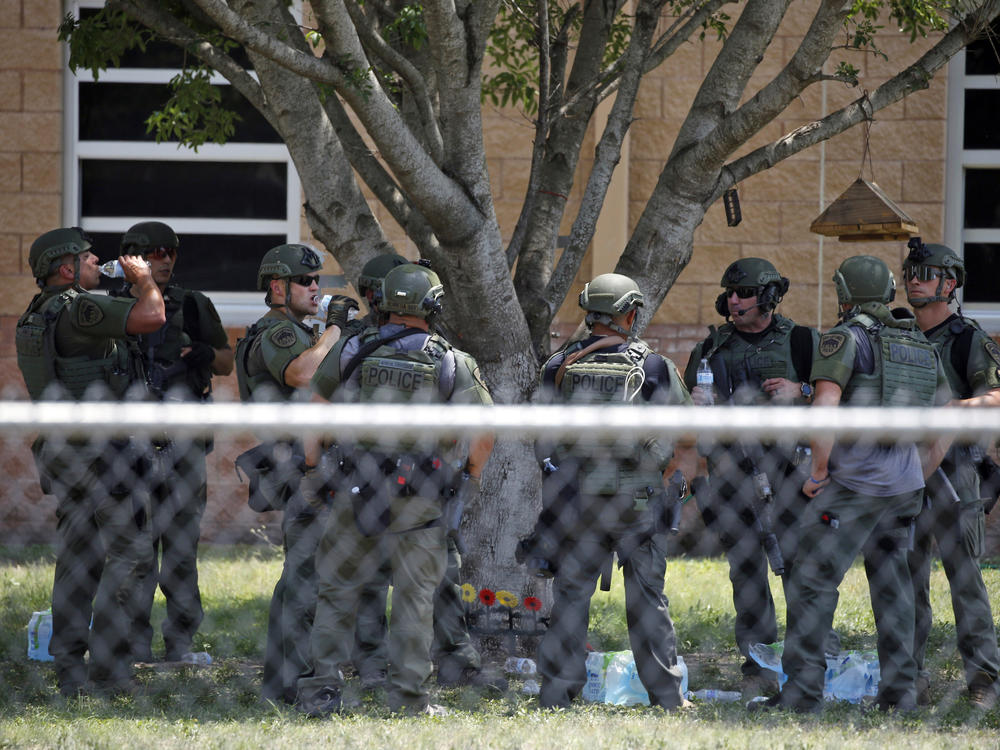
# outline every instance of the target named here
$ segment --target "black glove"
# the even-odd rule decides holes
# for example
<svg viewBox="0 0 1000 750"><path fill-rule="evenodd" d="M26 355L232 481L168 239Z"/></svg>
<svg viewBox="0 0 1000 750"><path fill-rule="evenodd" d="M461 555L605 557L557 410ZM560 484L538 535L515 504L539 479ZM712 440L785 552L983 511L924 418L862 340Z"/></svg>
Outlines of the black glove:
<svg viewBox="0 0 1000 750"><path fill-rule="evenodd" d="M216 355L215 349L210 345L204 342L196 341L191 344L190 351L181 358L189 369L198 369L210 366L214 360Z"/></svg>
<svg viewBox="0 0 1000 750"><path fill-rule="evenodd" d="M358 302L349 296L333 294L331 297L327 310L326 327L336 326L342 330L346 327L350 310L359 310Z"/></svg>

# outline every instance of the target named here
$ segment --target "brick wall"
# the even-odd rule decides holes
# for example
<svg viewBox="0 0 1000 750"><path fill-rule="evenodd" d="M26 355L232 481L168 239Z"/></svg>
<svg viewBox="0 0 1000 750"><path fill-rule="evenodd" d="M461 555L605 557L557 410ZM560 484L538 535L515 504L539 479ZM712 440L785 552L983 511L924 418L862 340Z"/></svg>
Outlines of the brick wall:
<svg viewBox="0 0 1000 750"><path fill-rule="evenodd" d="M684 369L691 348L705 336L706 325L721 322L713 307L723 269L738 256L769 257L793 283L780 311L799 322L829 327L835 320L835 295L830 279L836 266L847 256L863 252L878 255L898 269L906 249L902 242L853 244L820 239L807 230L812 220L857 178L862 167L865 131L857 128L739 185L744 221L736 228L727 227L721 205L711 207L695 238L694 254L645 333L650 343ZM0 171L0 280L6 293L0 299L0 398L26 398L13 350L14 324L35 290L26 262L29 245L39 234L62 224L63 52L55 34L62 12L61 0L0 0ZM946 114L945 77L942 73L923 91L878 114L871 132L871 171L864 172L917 221L925 239L941 238L944 218L944 169ZM622 237L634 225L652 190L691 99L716 56L716 42L685 45L668 68L652 73L643 83L621 173L612 191L625 191L621 197L626 218L605 218L601 237ZM523 116L486 105L483 112L488 161L497 212L505 237L512 231L524 196L533 128ZM0 543L51 540L54 501L40 494L26 439L0 440L0 467L7 481L0 498ZM210 459L210 499L203 529L206 540L253 539L253 529L273 519L250 512L232 467L232 458L247 446L221 439ZM751 86L752 91L780 69L810 21L812 5L795 3ZM858 57L863 85L873 88L901 63L915 60L922 47L890 33L881 43L891 62ZM608 270L613 252L590 253L552 329L563 339L573 333L581 317L575 301L584 280ZM822 110L821 89L815 86L743 151L780 136L816 117ZM563 234L568 234L593 157L594 132L583 147L578 180L570 196ZM859 96L859 91L828 82L826 111L833 111ZM400 250L412 255L413 247L373 199L373 209ZM237 397L232 376L215 384L220 400ZM992 548L997 550L1000 528L991 531Z"/></svg>

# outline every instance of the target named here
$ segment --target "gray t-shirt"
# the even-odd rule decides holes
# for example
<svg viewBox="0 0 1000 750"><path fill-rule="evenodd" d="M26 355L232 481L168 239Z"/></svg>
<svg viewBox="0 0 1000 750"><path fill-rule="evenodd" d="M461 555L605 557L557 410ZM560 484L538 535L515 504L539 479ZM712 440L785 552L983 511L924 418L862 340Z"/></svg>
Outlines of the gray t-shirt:
<svg viewBox="0 0 1000 750"><path fill-rule="evenodd" d="M835 444L829 460L829 474L837 483L859 494L884 497L915 491L924 488L923 472L917 448L914 443L904 442L885 444L866 442L840 443ZM852 335L843 347L831 356L853 356L852 372L871 373L875 366L875 358L870 338L859 328L851 325L848 329ZM837 383L843 388L846 383Z"/></svg>

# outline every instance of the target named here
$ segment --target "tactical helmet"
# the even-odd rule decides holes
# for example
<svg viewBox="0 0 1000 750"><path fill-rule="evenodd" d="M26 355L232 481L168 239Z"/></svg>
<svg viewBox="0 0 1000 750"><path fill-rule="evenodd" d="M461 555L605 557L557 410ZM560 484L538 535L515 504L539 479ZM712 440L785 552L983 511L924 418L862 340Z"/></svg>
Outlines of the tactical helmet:
<svg viewBox="0 0 1000 750"><path fill-rule="evenodd" d="M37 280L42 281L48 277L52 263L67 254L78 255L90 250L92 246L91 240L81 228L77 227L56 229L45 233L39 237L32 243L29 253L29 262L33 275Z"/></svg>
<svg viewBox="0 0 1000 750"><path fill-rule="evenodd" d="M721 279L720 286L724 288L745 286L763 287L770 283L781 282L782 278L772 263L762 258L749 257L736 260L728 266Z"/></svg>
<svg viewBox="0 0 1000 750"><path fill-rule="evenodd" d="M839 304L859 305L868 302L880 302L886 305L895 298L895 283L894 276L885 263L879 258L868 255L860 255L847 258L834 274L832 279L835 285Z"/></svg>
<svg viewBox="0 0 1000 750"><path fill-rule="evenodd" d="M907 289L907 296L910 303L923 304L940 301L949 301L955 297L955 291L964 285L966 274L964 262L951 248L941 244L924 244L919 237L914 237L908 242L909 253L903 263L904 280L912 273L925 281L933 277L921 275L921 271L929 273L931 269L940 268L945 274L940 277L934 297L912 297ZM944 278L956 279L956 285L949 295L943 295Z"/></svg>
<svg viewBox="0 0 1000 750"><path fill-rule="evenodd" d="M304 274L311 274L320 270L322 263L320 256L312 247L304 244L295 243L281 245L270 249L262 258L257 277L257 287L259 291L268 291L269 283L273 277L286 278Z"/></svg>
<svg viewBox="0 0 1000 750"><path fill-rule="evenodd" d="M613 317L625 314L644 305L644 295L632 279L624 275L612 273L606 273L598 276L586 284L579 296L579 306L588 312L605 314Z"/></svg>
<svg viewBox="0 0 1000 750"><path fill-rule="evenodd" d="M386 275L394 268L409 263L406 259L395 253L383 253L369 260L364 266L358 279L357 287L359 294L366 297L368 292L377 293L381 291L382 283Z"/></svg>
<svg viewBox="0 0 1000 750"><path fill-rule="evenodd" d="M175 249L179 248L179 240L172 228L163 222L155 221L145 221L133 225L123 236L121 242L121 250L122 254L145 255L154 248L162 247Z"/></svg>
<svg viewBox="0 0 1000 750"><path fill-rule="evenodd" d="M437 274L428 268L414 263L406 263L390 270L386 275L382 283L382 300L380 306L381 312L411 315L426 319L440 312L441 308L441 299L444 295L443 287Z"/></svg>
<svg viewBox="0 0 1000 750"><path fill-rule="evenodd" d="M765 259L753 257L739 259L730 264L722 276L720 284L726 290L742 287L754 288L758 307L767 312L773 310L781 301L789 286L789 279L781 276L773 264ZM730 292L725 291L716 298L715 307L717 312L726 318L729 314L728 299Z"/></svg>

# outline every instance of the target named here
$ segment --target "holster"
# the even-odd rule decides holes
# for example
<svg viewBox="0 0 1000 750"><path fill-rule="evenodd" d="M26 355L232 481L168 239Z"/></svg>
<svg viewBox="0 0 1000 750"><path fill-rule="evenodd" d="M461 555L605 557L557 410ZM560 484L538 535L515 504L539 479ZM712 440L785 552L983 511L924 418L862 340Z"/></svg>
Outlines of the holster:
<svg viewBox="0 0 1000 750"><path fill-rule="evenodd" d="M304 452L298 444L293 443L269 441L256 446L241 454L235 460L237 474L241 479L245 475L249 484L248 501L249 507L258 512L265 512L275 510L283 510L292 494L296 491L304 471L305 461Z"/></svg>

